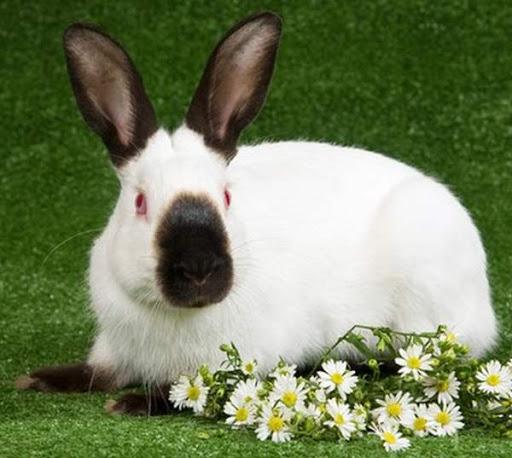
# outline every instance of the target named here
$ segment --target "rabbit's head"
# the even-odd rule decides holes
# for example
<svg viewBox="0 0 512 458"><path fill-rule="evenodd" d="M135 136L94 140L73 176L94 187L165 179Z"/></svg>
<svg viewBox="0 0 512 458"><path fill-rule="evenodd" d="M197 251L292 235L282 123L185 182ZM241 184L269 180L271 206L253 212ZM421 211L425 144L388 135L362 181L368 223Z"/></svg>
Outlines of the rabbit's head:
<svg viewBox="0 0 512 458"><path fill-rule="evenodd" d="M272 13L262 13L250 17L233 27L218 44L211 55L186 115L184 124L171 135L158 126L154 110L143 86L142 80L129 56L117 42L93 26L73 23L64 34L64 46L71 83L80 110L89 127L101 137L107 148L121 183L120 196L106 232L109 251L108 262L115 279L127 293L141 302L163 299L171 305L181 307L197 307L222 301L230 291L234 276L230 239L226 226L231 198L226 179L226 167L235 155L239 135L257 114L263 103L271 78L280 36L280 19Z"/></svg>

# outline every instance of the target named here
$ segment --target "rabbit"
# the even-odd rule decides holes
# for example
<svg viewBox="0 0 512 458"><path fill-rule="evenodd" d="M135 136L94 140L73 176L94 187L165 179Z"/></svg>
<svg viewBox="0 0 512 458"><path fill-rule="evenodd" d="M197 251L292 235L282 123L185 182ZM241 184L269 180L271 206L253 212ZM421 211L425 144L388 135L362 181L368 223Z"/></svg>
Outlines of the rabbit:
<svg viewBox="0 0 512 458"><path fill-rule="evenodd" d="M261 110L271 80L281 34L281 18L267 11L243 19L224 36L212 52L182 124L172 133L160 127L135 65L120 44L93 25L74 23L64 33L64 48L71 84L80 112L90 128L102 138L121 184L119 199L105 229L92 248L89 275L91 303L97 322L97 333L86 362L40 369L17 380L17 388L56 392L99 390L110 391L142 383L154 388L149 396L131 392L106 406L111 413L169 413L166 390L181 374L193 374L202 363L216 369L223 358L218 346L234 341L244 358L256 358L261 374L271 369L280 357L299 366L311 365L335 339L356 324L387 326L398 331L428 331L446 323L477 357L492 347L497 331L486 271L486 257L479 234L468 212L446 186L407 164L363 149L303 141L266 142L250 146L238 146L238 137ZM341 358L354 357L346 346L335 354Z"/></svg>

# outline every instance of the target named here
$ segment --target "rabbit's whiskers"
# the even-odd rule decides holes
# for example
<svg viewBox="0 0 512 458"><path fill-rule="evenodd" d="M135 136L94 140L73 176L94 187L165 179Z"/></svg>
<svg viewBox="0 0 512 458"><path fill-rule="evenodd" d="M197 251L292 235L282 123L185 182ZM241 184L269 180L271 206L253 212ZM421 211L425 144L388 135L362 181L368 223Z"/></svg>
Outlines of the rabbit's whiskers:
<svg viewBox="0 0 512 458"><path fill-rule="evenodd" d="M100 232L104 229L102 228L98 228L96 229L92 229L84 231L82 231L71 236L55 245L48 253L44 259L41 265L42 266L44 266L48 259L59 249L67 243L74 239L87 234Z"/></svg>

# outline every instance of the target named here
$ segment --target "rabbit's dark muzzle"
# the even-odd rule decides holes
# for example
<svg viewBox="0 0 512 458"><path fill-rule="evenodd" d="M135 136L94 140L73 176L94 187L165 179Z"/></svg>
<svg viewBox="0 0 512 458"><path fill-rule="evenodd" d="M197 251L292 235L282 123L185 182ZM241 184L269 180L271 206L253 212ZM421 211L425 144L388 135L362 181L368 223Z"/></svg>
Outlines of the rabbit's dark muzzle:
<svg viewBox="0 0 512 458"><path fill-rule="evenodd" d="M182 307L199 307L222 301L230 291L233 281L233 263L229 251L229 243L222 219L215 206L206 195L184 194L176 198L164 216L157 231L156 240L158 255L157 276L159 285L164 295L172 305Z"/></svg>

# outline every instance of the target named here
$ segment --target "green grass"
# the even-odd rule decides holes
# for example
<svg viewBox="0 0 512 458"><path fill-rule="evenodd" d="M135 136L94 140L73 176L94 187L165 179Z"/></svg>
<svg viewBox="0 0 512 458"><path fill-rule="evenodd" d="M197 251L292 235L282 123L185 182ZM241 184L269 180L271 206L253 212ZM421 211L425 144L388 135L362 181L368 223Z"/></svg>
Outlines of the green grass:
<svg viewBox="0 0 512 458"><path fill-rule="evenodd" d="M154 419L111 418L101 410L107 395L49 395L14 392L13 378L38 366L84 359L95 326L87 308L85 277L88 251L95 234L89 231L52 251L56 245L76 234L103 227L116 198L118 185L100 141L88 133L76 109L66 75L61 44L61 32L73 20L98 22L123 42L140 68L162 124L175 127L182 117L205 60L217 38L230 24L252 11L269 8L285 16L285 30L277 70L267 106L244 140L308 138L361 146L386 153L425 170L449 185L472 212L482 233L488 255L495 306L501 325L501 339L493 355L510 357L512 345L512 210L512 41L512 9L508 1L404 1L190 2L75 2L52 0L31 3L5 0L0 3L1 63L0 67L1 149L0 184L0 293L0 456L196 456L377 456L384 453L375 439L357 440L349 444L301 441L280 446L258 442L250 433L229 431L226 427L184 415ZM512 442L490 437L483 431L472 429L453 439L416 440L407 456L512 456Z"/></svg>

